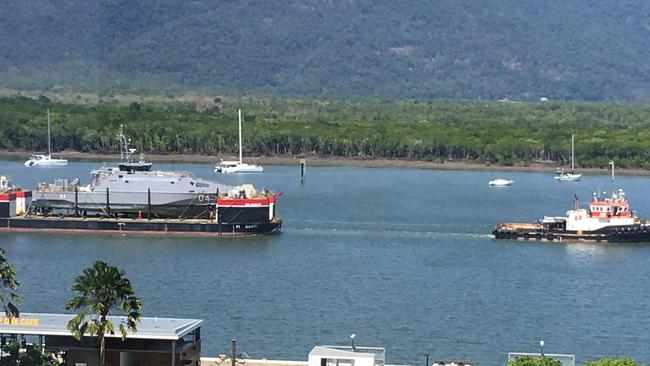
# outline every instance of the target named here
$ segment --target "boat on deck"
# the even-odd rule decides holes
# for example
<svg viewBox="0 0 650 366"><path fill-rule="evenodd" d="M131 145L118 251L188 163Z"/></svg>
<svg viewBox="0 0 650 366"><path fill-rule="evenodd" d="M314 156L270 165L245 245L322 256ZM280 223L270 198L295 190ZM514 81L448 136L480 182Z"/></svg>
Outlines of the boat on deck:
<svg viewBox="0 0 650 366"><path fill-rule="evenodd" d="M82 185L79 179L58 179L53 183L40 183L34 191L27 209L20 213L10 205L6 214L0 213L0 229L23 229L114 231L206 233L224 235L264 234L279 231L283 221L276 216L276 204L281 194L265 190L259 190L249 184L230 186L200 178L189 172L153 170L151 164L142 158L138 161L132 161L131 157L135 150L130 148L121 128L119 135L122 159L118 166L100 168L91 171L92 182Z"/></svg>

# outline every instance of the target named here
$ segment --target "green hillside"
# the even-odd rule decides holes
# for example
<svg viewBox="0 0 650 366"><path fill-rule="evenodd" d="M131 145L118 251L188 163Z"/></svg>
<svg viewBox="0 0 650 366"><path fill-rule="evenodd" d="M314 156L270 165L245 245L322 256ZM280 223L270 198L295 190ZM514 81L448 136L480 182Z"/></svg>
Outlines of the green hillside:
<svg viewBox="0 0 650 366"><path fill-rule="evenodd" d="M5 2L0 10L0 87L53 90L65 88L111 92L147 89L201 89L237 94L241 93L346 97L491 100L503 98L514 100L538 100L542 95L552 100L650 100L650 3L638 0L610 2L576 1L452 0L431 1L421 0L255 0L189 1L167 0L34 0Z"/></svg>

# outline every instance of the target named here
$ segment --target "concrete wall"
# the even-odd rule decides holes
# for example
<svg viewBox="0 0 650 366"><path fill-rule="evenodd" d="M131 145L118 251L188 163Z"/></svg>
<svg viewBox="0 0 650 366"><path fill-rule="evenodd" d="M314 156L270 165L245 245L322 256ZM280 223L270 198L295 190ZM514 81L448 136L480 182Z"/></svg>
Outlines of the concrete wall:
<svg viewBox="0 0 650 366"><path fill-rule="evenodd" d="M162 366L171 365L171 353L143 353L139 355L139 366ZM177 365L182 365L178 361L177 357Z"/></svg>

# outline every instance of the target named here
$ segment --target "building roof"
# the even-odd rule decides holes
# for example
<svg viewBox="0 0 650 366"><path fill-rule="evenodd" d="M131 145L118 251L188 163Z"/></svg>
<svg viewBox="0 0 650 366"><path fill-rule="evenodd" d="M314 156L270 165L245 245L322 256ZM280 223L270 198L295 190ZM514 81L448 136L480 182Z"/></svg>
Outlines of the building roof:
<svg viewBox="0 0 650 366"><path fill-rule="evenodd" d="M55 336L72 336L71 332L67 328L67 323L76 315L70 314L21 313L19 318L14 318L0 317L0 334L34 335ZM127 338L132 339L177 340L201 326L204 320L192 319L145 317L141 317L140 321L137 325L137 332L133 333L128 333ZM119 330L119 323L125 324L126 317L109 316L109 320L113 323L116 330L116 335L106 334L106 337L122 338Z"/></svg>
<svg viewBox="0 0 650 366"><path fill-rule="evenodd" d="M343 346L317 346L312 349L309 355L313 356L331 358L372 358L383 362L385 352L384 348L372 347L356 347L354 351L351 347Z"/></svg>

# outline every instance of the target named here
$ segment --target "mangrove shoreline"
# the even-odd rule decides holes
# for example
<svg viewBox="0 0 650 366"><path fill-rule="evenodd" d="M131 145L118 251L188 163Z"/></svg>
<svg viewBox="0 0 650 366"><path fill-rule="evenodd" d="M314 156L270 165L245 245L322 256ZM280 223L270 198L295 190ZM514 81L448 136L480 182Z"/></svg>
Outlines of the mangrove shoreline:
<svg viewBox="0 0 650 366"><path fill-rule="evenodd" d="M22 157L29 152L47 150L47 109L52 119L52 149L65 152L73 160L91 156L102 160L119 150L117 135L122 125L132 147L149 154L153 160L211 162L238 154L237 109L243 110L243 143L245 156L260 156L258 162L264 164L291 164L305 156L311 165L334 165L379 166L443 169L554 171L558 166L568 168L571 158L571 136L575 134L577 167L583 172L607 172L610 160L636 174L644 174L650 167L650 103L622 103L550 102L528 103L467 101L463 102L439 101L324 100L207 96L172 101L151 99L100 99L95 102L80 100L76 103L49 95L0 97L0 150L18 152Z"/></svg>
<svg viewBox="0 0 650 366"><path fill-rule="evenodd" d="M245 157L244 161L257 163L263 165L291 166L300 164L301 159L305 159L307 167L312 166L339 166L373 168L396 168L442 170L500 171L507 172L537 172L554 173L558 167L552 162L519 162L510 166L469 161L457 161L435 162L419 160L393 159L379 159L332 157L326 157L314 155L303 155L301 156L273 156ZM146 154L146 160L156 163L190 163L215 164L221 160L238 160L236 155L221 155L217 156L193 154ZM72 161L97 161L107 163L117 163L120 158L120 154L104 154L73 151L54 152L53 156L64 158ZM0 159L22 161L27 160L31 153L27 151L12 151L0 149ZM650 170L646 169L616 168L616 175L650 175ZM578 168L579 172L589 175L607 175L611 173L610 169L598 168Z"/></svg>

